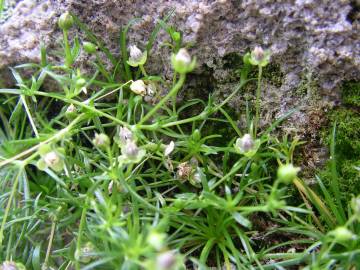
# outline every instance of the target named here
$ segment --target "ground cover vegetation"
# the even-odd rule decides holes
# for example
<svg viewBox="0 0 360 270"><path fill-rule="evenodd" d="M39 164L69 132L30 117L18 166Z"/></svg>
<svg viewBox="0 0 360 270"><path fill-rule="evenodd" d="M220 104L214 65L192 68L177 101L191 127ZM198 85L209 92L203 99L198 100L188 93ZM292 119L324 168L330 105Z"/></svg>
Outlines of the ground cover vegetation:
<svg viewBox="0 0 360 270"><path fill-rule="evenodd" d="M100 39L74 16L66 12L59 18L59 26L63 33L63 50L58 53L63 63L50 63L46 47L42 46L40 63L27 63L11 68L15 87L0 89L0 206L0 258L2 270L17 269L194 269L295 269L360 269L360 200L352 189L352 196L344 196L344 181L358 186L359 172L355 155L348 156L344 148L359 151L358 135L347 131L359 124L358 117L340 112L347 120L331 117L330 132L324 132L330 151L330 158L325 168L313 176L317 183L310 186L302 179L301 158L296 157L296 149L307 143L278 131L278 127L294 112L295 108L264 128L259 126L260 117L263 70L271 60L270 53L258 46L244 56L239 71L241 77L237 87L222 101L215 101L211 94L207 99L177 100L178 91L186 91L186 76L196 68L196 57L189 54L180 32L167 23L167 17L159 21L146 44L127 44L127 34L135 19L122 29L119 40L120 57L112 54ZM150 74L146 69L159 31L168 33L168 40L164 45L170 48L169 62L173 69L173 79L169 81L160 74ZM255 102L246 101L246 128L241 130L227 105L246 84L255 84ZM94 74L83 74L75 65L80 52L92 55ZM76 27L87 37L82 39L70 34ZM359 102L355 95L347 95L349 103Z"/></svg>

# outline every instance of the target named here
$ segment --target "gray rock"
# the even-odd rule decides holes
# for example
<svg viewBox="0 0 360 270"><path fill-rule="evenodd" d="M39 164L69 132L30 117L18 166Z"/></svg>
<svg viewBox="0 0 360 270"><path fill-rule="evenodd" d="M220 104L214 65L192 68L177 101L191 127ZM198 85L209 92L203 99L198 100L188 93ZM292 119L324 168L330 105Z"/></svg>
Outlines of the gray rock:
<svg viewBox="0 0 360 270"><path fill-rule="evenodd" d="M0 69L20 63L39 61L39 44L41 40L50 47L59 42L60 35L56 22L59 15L65 11L73 12L96 34L103 39L112 53L119 55L119 28L126 25L133 17L143 18L129 30L129 43L135 43L140 47L144 47L157 20L164 17L173 7L175 11L170 23L184 33L184 43L193 44L190 50L198 59L199 66L189 83L207 95L209 91L215 91L218 98L228 95L238 78L235 72L227 63L232 56L241 55L258 45L270 49L272 53L271 63L273 67L278 67L283 75L283 82L279 85L274 85L271 80L265 80L264 102L263 119L271 118L282 114L295 106L300 106L301 110L294 116L296 125L306 124L308 112L313 104L314 94L323 102L336 98L338 93L337 88L344 80L360 80L360 40L359 5L356 1L338 0L286 0L282 1L268 0L142 0L22 0L17 5L8 19L0 25ZM169 50L158 45L168 37L162 32L146 66L151 71L169 75ZM86 56L82 55L79 66L86 69ZM242 97L230 103L237 107L242 103ZM306 94L296 95L298 88L305 89ZM316 85L316 94L311 90ZM232 65L238 66L239 62Z"/></svg>

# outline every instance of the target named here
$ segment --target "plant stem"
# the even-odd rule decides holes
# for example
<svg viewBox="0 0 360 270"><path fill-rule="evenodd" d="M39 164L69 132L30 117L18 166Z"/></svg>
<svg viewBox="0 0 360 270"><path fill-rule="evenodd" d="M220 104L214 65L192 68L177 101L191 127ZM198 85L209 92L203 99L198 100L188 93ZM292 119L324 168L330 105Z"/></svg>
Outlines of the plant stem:
<svg viewBox="0 0 360 270"><path fill-rule="evenodd" d="M46 255L43 266L45 269L49 269L47 267L48 265L48 261L50 256L51 250L52 245L55 232L56 227L56 223L55 218L52 223L50 235L49 241L47 249Z"/></svg>
<svg viewBox="0 0 360 270"><path fill-rule="evenodd" d="M262 68L259 64L259 66L258 83L256 93L256 112L254 124L254 137L256 138L258 126L259 126L260 108L261 90L261 82L262 72Z"/></svg>
<svg viewBox="0 0 360 270"><path fill-rule="evenodd" d="M63 32L64 43L65 49L65 66L69 68L71 67L73 60L72 61L72 56L70 47L68 39L68 34L67 30L64 29Z"/></svg>
<svg viewBox="0 0 360 270"><path fill-rule="evenodd" d="M85 114L80 114L77 118L72 121L67 127L61 130L48 139L44 141L43 141L36 145L12 157L4 160L5 161L0 162L0 168L15 161L20 158L29 154L35 151L41 146L50 142L54 140L57 140L61 138L70 131L72 127L80 121L84 115ZM27 158L29 159L26 159L25 164L27 164L27 162L31 159ZM30 157L33 158L34 154Z"/></svg>
<svg viewBox="0 0 360 270"><path fill-rule="evenodd" d="M147 74L145 70L143 65L139 65L141 71L144 76L147 77Z"/></svg>
<svg viewBox="0 0 360 270"><path fill-rule="evenodd" d="M84 229L86 219L87 207L87 199L83 208L80 221L78 235L76 246L76 254L75 259L76 261L75 266L76 270L80 270L80 265L79 261L81 254L81 236Z"/></svg>
<svg viewBox="0 0 360 270"><path fill-rule="evenodd" d="M179 79L178 81L165 97L158 102L160 103L157 103L155 107L154 107L142 118L138 124L140 125L144 123L145 122L159 110L170 98L177 94L177 93L185 82L186 75L185 74L181 74Z"/></svg>
<svg viewBox="0 0 360 270"><path fill-rule="evenodd" d="M21 95L21 99L26 112L32 128L36 137L39 138L39 134L33 119L30 111L28 106L27 105L26 99L24 95Z"/></svg>
<svg viewBox="0 0 360 270"><path fill-rule="evenodd" d="M22 164L15 178L15 180L12 186L12 188L5 210L3 218L1 225L0 232L0 249L2 249L3 234L5 227L5 226L10 209L12 201L13 201L15 194L19 181L20 175L22 174L23 170L23 166Z"/></svg>

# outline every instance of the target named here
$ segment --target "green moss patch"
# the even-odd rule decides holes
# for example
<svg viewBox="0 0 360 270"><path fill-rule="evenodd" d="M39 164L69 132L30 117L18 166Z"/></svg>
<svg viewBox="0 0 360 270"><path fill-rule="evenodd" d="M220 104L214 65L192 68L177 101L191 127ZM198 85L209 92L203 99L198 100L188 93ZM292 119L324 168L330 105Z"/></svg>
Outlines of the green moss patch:
<svg viewBox="0 0 360 270"><path fill-rule="evenodd" d="M342 100L343 106L330 112L329 119L330 124L324 133L324 137L326 144L330 144L331 131L334 123L336 123L336 159L341 191L342 191L345 199L349 194L358 195L360 188L360 172L356 169L360 164L360 94L360 83L346 83L343 88L342 93ZM330 166L326 166L325 170L321 171L320 175L325 182L329 183L331 180Z"/></svg>

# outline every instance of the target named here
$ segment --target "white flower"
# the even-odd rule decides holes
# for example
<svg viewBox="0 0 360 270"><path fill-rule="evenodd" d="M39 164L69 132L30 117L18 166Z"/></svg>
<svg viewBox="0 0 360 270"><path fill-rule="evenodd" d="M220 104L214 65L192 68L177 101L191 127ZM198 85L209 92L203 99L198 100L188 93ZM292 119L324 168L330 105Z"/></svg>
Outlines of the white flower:
<svg viewBox="0 0 360 270"><path fill-rule="evenodd" d="M125 145L122 149L122 154L128 157L129 158L133 159L134 158L138 155L139 151L139 149L134 141L130 140L128 140Z"/></svg>
<svg viewBox="0 0 360 270"><path fill-rule="evenodd" d="M162 270L164 270L173 269L174 265L175 265L177 260L175 255L174 252L175 251L167 251L158 255L156 259L156 263L157 269Z"/></svg>
<svg viewBox="0 0 360 270"><path fill-rule="evenodd" d="M119 163L120 166L125 164L136 163L140 162L145 155L146 154L146 150L142 149L139 148L133 140L127 140L125 144L121 146L121 155L118 159Z"/></svg>
<svg viewBox="0 0 360 270"><path fill-rule="evenodd" d="M254 142L250 134L246 134L238 141L237 145L243 152L247 152L252 149L253 145L254 147Z"/></svg>
<svg viewBox="0 0 360 270"><path fill-rule="evenodd" d="M135 45L131 45L129 49L130 49L130 57L131 61L138 62L140 61L143 54L141 50Z"/></svg>
<svg viewBox="0 0 360 270"><path fill-rule="evenodd" d="M100 134L95 134L95 136L93 140L93 144L98 147L105 147L109 146L110 142L110 140L108 136L106 134L102 133Z"/></svg>
<svg viewBox="0 0 360 270"><path fill-rule="evenodd" d="M146 87L146 86L143 80L137 80L133 82L132 82L130 86L131 91L132 91L136 94L143 96L145 95L147 90Z"/></svg>
<svg viewBox="0 0 360 270"><path fill-rule="evenodd" d="M59 163L60 162L60 158L58 154L54 151L52 151L50 152L46 154L45 154L43 158L47 166L52 167Z"/></svg>
<svg viewBox="0 0 360 270"><path fill-rule="evenodd" d="M76 107L72 104L70 104L67 109L66 112L67 113L75 113L77 111Z"/></svg>
<svg viewBox="0 0 360 270"><path fill-rule="evenodd" d="M195 68L196 64L196 59L191 59L191 57L187 50L185 48L181 48L176 55L172 54L171 59L172 65L175 71L181 74L184 74L190 72Z"/></svg>
<svg viewBox="0 0 360 270"><path fill-rule="evenodd" d="M184 65L189 65L191 62L191 57L187 50L185 48L181 48L178 52L175 57L175 59L177 62L181 62Z"/></svg>
<svg viewBox="0 0 360 270"><path fill-rule="evenodd" d="M257 46L256 46L253 51L253 55L254 57L257 61L261 61L263 59L264 55L264 51L261 47Z"/></svg>
<svg viewBox="0 0 360 270"><path fill-rule="evenodd" d="M128 140L134 140L133 133L126 127L120 127L119 135L120 143L120 144L125 145Z"/></svg>
<svg viewBox="0 0 360 270"><path fill-rule="evenodd" d="M252 65L264 67L269 63L270 59L270 51L268 50L263 50L261 47L257 46L256 46L250 55L249 61Z"/></svg>
<svg viewBox="0 0 360 270"><path fill-rule="evenodd" d="M41 157L37 162L36 166L41 170L45 170L49 167L55 171L58 172L62 171L64 167L64 161L65 151L64 149L59 147L54 149L49 145L43 145L41 146L40 146L38 151Z"/></svg>
<svg viewBox="0 0 360 270"><path fill-rule="evenodd" d="M256 140L254 141L250 134L245 134L242 138L238 138L235 143L235 148L239 153L244 155L248 157L252 157L257 151L260 145L260 140Z"/></svg>
<svg viewBox="0 0 360 270"><path fill-rule="evenodd" d="M173 151L175 147L175 145L174 141L172 141L165 147L164 154L165 157L170 155Z"/></svg>
<svg viewBox="0 0 360 270"><path fill-rule="evenodd" d="M147 59L147 51L143 52L135 45L133 45L129 47L130 55L129 60L126 62L131 66L136 67L140 65L144 65Z"/></svg>

